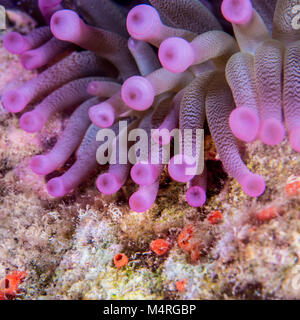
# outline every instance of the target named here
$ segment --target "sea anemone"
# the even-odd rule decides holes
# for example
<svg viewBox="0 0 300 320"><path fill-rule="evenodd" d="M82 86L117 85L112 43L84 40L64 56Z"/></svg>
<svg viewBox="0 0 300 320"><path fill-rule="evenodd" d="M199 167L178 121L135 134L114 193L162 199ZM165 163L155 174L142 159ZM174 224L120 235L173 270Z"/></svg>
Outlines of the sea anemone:
<svg viewBox="0 0 300 320"><path fill-rule="evenodd" d="M268 145L275 145L282 142L287 131L291 146L296 152L300 152L300 97L299 74L300 56L299 43L300 39L299 28L293 28L295 14L292 7L297 1L287 0L270 1L222 0L221 11L224 17L233 27L229 29L225 20L217 19L213 11L214 0L208 5L196 0L153 0L137 5L128 12L112 1L103 0L69 1L39 1L38 5L47 25L38 27L25 36L13 31L5 35L4 44L7 50L20 56L21 64L27 69L44 68L37 77L12 90L7 91L2 98L3 105L9 112L20 113L30 104L36 104L34 110L21 114L20 127L27 132L38 132L55 113L78 106L71 115L64 131L49 154L32 157L30 168L39 175L46 175L63 166L76 150L76 161L62 176L54 178L47 182L47 190L53 197L62 197L76 188L99 165L112 158L111 152L107 158L98 150L110 149L127 141L134 129L143 129L147 136L146 154L141 154L138 144L128 143L125 151L134 150L135 163L129 162L119 151L114 156L115 162L109 161L109 169L100 175L96 181L97 188L104 194L116 193L126 182L129 175L139 188L129 199L130 209L140 212L147 210L154 204L159 188L159 178L165 167L164 147L172 141L171 131L178 128L183 138L185 130L193 132L189 139L181 139L181 149L175 151L168 164L168 171L171 179L188 184L186 200L193 207L200 207L206 202L207 167L201 163L199 148L195 136L197 130L205 129L207 124L225 171L239 182L247 196L258 197L264 193L265 181L261 176L250 171L242 159L240 142L249 143L259 140ZM197 155L196 159L187 156L183 151L187 144L191 145L193 155ZM112 139L100 139L106 133L105 128L109 128L114 135ZM148 146L156 144L155 151Z"/></svg>

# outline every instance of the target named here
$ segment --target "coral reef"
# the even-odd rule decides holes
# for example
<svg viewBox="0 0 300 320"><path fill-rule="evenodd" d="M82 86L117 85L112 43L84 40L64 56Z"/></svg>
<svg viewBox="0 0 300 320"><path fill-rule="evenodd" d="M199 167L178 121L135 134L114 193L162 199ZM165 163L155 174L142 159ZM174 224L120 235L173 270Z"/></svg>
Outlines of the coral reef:
<svg viewBox="0 0 300 320"><path fill-rule="evenodd" d="M1 49L1 68L14 72L2 76L1 138L0 150L2 251L1 270L27 270L22 298L80 299L164 299L299 298L298 272L299 240L299 152L300 124L298 64L298 29L293 29L293 8L295 1L281 0L275 1L223 0L221 8L197 0L141 1L129 11L111 1L40 1L32 7L39 9L42 16L31 14L40 24L21 29L32 21L14 8L8 11L9 20L15 23L15 29L3 35L3 45L10 54ZM170 132L177 129L181 135L178 139L182 148L174 151L165 163L164 147L177 145ZM142 149L137 140L129 139L136 128L146 132L146 148ZM202 165L196 134L200 128L205 131ZM125 163L120 148L125 142L126 155ZM183 153L188 145L192 148L192 156ZM216 18L218 8L226 20ZM192 134L187 140L184 134L188 129ZM128 161L133 150L134 163ZM106 128L114 136L110 140ZM114 155L110 148L118 150Z"/></svg>

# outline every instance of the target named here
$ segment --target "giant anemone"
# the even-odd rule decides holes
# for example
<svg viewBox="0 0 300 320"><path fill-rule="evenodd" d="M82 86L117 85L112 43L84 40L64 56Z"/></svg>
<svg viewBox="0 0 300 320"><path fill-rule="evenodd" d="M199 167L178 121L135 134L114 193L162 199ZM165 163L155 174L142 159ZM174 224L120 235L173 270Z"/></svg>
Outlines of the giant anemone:
<svg viewBox="0 0 300 320"><path fill-rule="evenodd" d="M99 147L109 148L108 140L101 141L96 137L108 127L117 135L112 143L116 145L127 139L133 129L140 128L147 132L149 145L155 142L158 147L147 151L148 160L141 160L135 145L137 161L133 166L127 161L120 161L121 154L115 155L116 162L110 164L108 170L100 175L96 181L97 188L104 194L114 194L125 184L129 176L140 187L129 199L130 209L141 212L150 208L155 201L159 186L159 178L165 167L162 154L164 146L169 144L172 137L168 133L174 129L195 131L201 129L208 128L225 171L239 182L247 196L258 197L264 193L266 183L262 177L248 169L241 156L241 143L251 143L257 139L268 145L278 145L288 135L291 146L296 152L300 152L300 29L295 21L299 0L222 0L221 9L224 21L214 15L216 1L178 0L157 0L143 1L129 11L111 1L105 0L66 1L56 0L39 0L38 5L47 25L39 26L27 35L12 32L5 35L4 46L10 52L19 55L22 65L27 69L45 68L36 77L17 88L6 92L2 98L3 105L9 112L20 113L20 127L27 132L38 132L54 114L76 106L63 132L52 150L46 154L33 157L30 164L31 170L40 175L46 175L63 166L72 154L76 153L76 161L64 174L47 182L47 190L53 197L61 197L73 190L88 177L99 164L96 154ZM168 171L171 179L188 184L186 199L191 206L198 207L206 202L207 169L205 164L201 173L187 174L186 168L198 166L200 161L191 162L180 148L168 162ZM193 151L197 151L196 139L193 134L190 141ZM27 113L22 111L30 104L35 104L35 108ZM120 122L125 123L126 130L120 130Z"/></svg>

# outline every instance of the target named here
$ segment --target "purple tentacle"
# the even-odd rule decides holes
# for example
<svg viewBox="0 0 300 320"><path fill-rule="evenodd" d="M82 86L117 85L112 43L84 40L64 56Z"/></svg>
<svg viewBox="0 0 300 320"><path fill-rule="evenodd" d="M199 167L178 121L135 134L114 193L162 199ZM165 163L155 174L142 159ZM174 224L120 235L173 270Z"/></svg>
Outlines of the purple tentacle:
<svg viewBox="0 0 300 320"><path fill-rule="evenodd" d="M97 98L93 98L88 100L79 106L74 112L68 121L67 125L65 129L62 134L53 148L48 154L44 155L39 155L32 158L30 164L32 171L40 175L46 175L50 173L63 166L75 150L80 143L90 125L90 122L87 111L98 99Z"/></svg>
<svg viewBox="0 0 300 320"><path fill-rule="evenodd" d="M61 10L54 14L51 19L51 30L55 37L58 39L73 43L81 47L96 53L114 64L118 69L123 79L125 79L130 76L138 73L136 65L127 47L127 39L112 32L90 26L84 23L84 22L75 11L69 10ZM68 27L72 24L72 28Z"/></svg>
<svg viewBox="0 0 300 320"><path fill-rule="evenodd" d="M206 112L209 128L215 143L218 154L227 173L235 178L242 186L245 193L253 197L258 197L265 191L265 183L262 177L257 174L253 174L245 165L241 158L237 142L230 129L228 120L231 112L234 108L234 103L232 95L223 75L218 73L217 73L210 82L206 99Z"/></svg>
<svg viewBox="0 0 300 320"><path fill-rule="evenodd" d="M46 42L52 38L52 34L50 28L47 26L43 27L37 28L26 35L22 35L17 32L10 32L5 35L3 39L3 44L6 49L10 52L14 54L21 54L28 50L34 49L42 45Z"/></svg>
<svg viewBox="0 0 300 320"><path fill-rule="evenodd" d="M94 77L90 78L84 78L75 80L70 82L56 90L44 99L41 103L36 106L34 110L23 114L20 120L20 125L22 129L28 132L36 132L42 129L45 124L55 113L60 112L68 108L73 107L80 104L89 98L90 96L87 91L88 84L98 79L104 81L106 78L99 78Z"/></svg>
<svg viewBox="0 0 300 320"><path fill-rule="evenodd" d="M44 96L64 84L77 78L89 76L94 76L105 75L105 73L113 76L111 66L91 52L74 52L74 53L65 58L49 68L34 78L28 81L19 88L15 90L11 90L5 93L2 100L5 108L11 112L20 112L31 102L42 96ZM65 70L64 73L60 71Z"/></svg>

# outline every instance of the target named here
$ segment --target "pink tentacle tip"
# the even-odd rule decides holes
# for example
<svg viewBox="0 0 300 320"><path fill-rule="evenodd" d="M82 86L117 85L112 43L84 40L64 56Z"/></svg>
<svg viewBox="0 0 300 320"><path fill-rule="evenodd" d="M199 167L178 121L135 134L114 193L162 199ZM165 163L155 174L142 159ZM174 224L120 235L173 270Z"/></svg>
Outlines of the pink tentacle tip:
<svg viewBox="0 0 300 320"><path fill-rule="evenodd" d="M32 133L37 132L41 130L44 124L44 120L42 116L37 112L35 111L30 111L32 112L28 112L22 115L19 122L20 123L20 127L25 131L29 133Z"/></svg>
<svg viewBox="0 0 300 320"><path fill-rule="evenodd" d="M292 147L294 151L300 152L300 127L297 127L292 130L291 131L289 135L289 140Z"/></svg>
<svg viewBox="0 0 300 320"><path fill-rule="evenodd" d="M33 172L39 175L46 175L50 173L56 169L57 168L53 168L53 161L51 161L49 157L45 155L39 155L33 157L30 162L30 167Z"/></svg>
<svg viewBox="0 0 300 320"><path fill-rule="evenodd" d="M230 127L234 135L239 139L246 142L253 142L257 138L259 131L260 121L259 117L255 111L249 108L244 107L240 107L233 110L230 116L229 121Z"/></svg>
<svg viewBox="0 0 300 320"><path fill-rule="evenodd" d="M27 70L31 70L36 69L42 66L43 63L42 58L40 54L34 50L31 50L24 53L20 56L20 61L23 67Z"/></svg>
<svg viewBox="0 0 300 320"><path fill-rule="evenodd" d="M25 95L19 90L11 90L9 91L8 91L3 95L2 102L6 110L13 113L17 113L23 110L29 102Z"/></svg>
<svg viewBox="0 0 300 320"><path fill-rule="evenodd" d="M98 81L93 81L89 83L87 88L87 92L91 95L93 96L97 96L101 94L100 90L101 86Z"/></svg>
<svg viewBox="0 0 300 320"><path fill-rule="evenodd" d="M186 200L189 205L193 207L199 207L203 206L206 201L206 190L202 188L199 186L193 186L188 189L186 195Z"/></svg>
<svg viewBox="0 0 300 320"><path fill-rule="evenodd" d="M223 15L225 19L231 23L240 25L244 25L250 22L252 18L253 12L253 8L250 0L223 0L221 7L221 10Z"/></svg>
<svg viewBox="0 0 300 320"><path fill-rule="evenodd" d="M172 37L167 39L162 42L159 48L158 56L161 63L164 68L171 72L175 73L179 73L183 72L189 68L193 63L195 59L193 50L189 42L182 38L178 37Z"/></svg>
<svg viewBox="0 0 300 320"><path fill-rule="evenodd" d="M139 190L132 194L132 195L129 199L129 205L131 209L132 210L136 212L144 212L150 209L154 203L155 199L155 197L153 200L153 197L143 190L139 189Z"/></svg>
<svg viewBox="0 0 300 320"><path fill-rule="evenodd" d="M128 32L133 38L139 40L143 40L148 37L155 36L158 30L157 30L161 23L159 15L156 9L149 5L142 4L137 6L130 10L129 15L128 13L126 24Z"/></svg>
<svg viewBox="0 0 300 320"><path fill-rule="evenodd" d="M113 107L108 103L104 102L102 103L94 106L90 108L88 112L89 114L90 120L97 126L101 128L107 128L114 124L115 118L115 113Z"/></svg>
<svg viewBox="0 0 300 320"><path fill-rule="evenodd" d="M168 171L171 178L176 181L184 183L189 181L195 176L196 172L196 164L195 159L186 155L178 154L173 157L170 161L168 165Z"/></svg>
<svg viewBox="0 0 300 320"><path fill-rule="evenodd" d="M20 54L24 52L30 48L30 46L28 42L22 35L17 32L10 32L6 34L3 39L3 44L6 50L14 54Z"/></svg>
<svg viewBox="0 0 300 320"><path fill-rule="evenodd" d="M82 21L76 12L71 10L60 10L53 14L50 23L50 28L53 34L57 39L69 41L76 41L80 36L82 27L84 23Z"/></svg>
<svg viewBox="0 0 300 320"><path fill-rule="evenodd" d="M131 37L128 39L128 47L130 50L135 49L139 44L141 42Z"/></svg>
<svg viewBox="0 0 300 320"><path fill-rule="evenodd" d="M151 83L146 78L139 76L133 76L126 80L122 86L121 93L122 99L126 105L135 110L142 111L150 108L153 103L155 96L155 92L153 87Z"/></svg>
<svg viewBox="0 0 300 320"><path fill-rule="evenodd" d="M158 129L160 128L153 130L152 137L153 139L156 143L165 146L163 145L168 145L171 141L171 137L172 137L169 130L164 128L162 129Z"/></svg>
<svg viewBox="0 0 300 320"><path fill-rule="evenodd" d="M240 183L243 189L246 194L252 197L258 197L264 193L265 189L265 182L263 178L260 175L251 173L247 173L241 178Z"/></svg>
<svg viewBox="0 0 300 320"><path fill-rule="evenodd" d="M62 197L67 194L70 190L67 189L64 183L64 181L61 177L57 177L50 180L48 182L46 186L48 192L51 196L56 197Z"/></svg>
<svg viewBox="0 0 300 320"><path fill-rule="evenodd" d="M157 180L159 176L159 169L156 165L152 165L148 163L147 163L139 162L141 163L137 163L132 167L131 172L131 177L134 182L140 185L150 185L154 183Z"/></svg>
<svg viewBox="0 0 300 320"><path fill-rule="evenodd" d="M274 145L280 144L283 140L285 136L285 130L284 126L281 122L281 121L274 119L267 119L263 121L262 120L260 131L260 137L261 141L267 145L273 146Z"/></svg>
<svg viewBox="0 0 300 320"><path fill-rule="evenodd" d="M108 172L108 173L101 174L97 179L96 184L97 187L100 192L106 195L110 195L116 193L120 189L122 185L118 179L114 174Z"/></svg>

